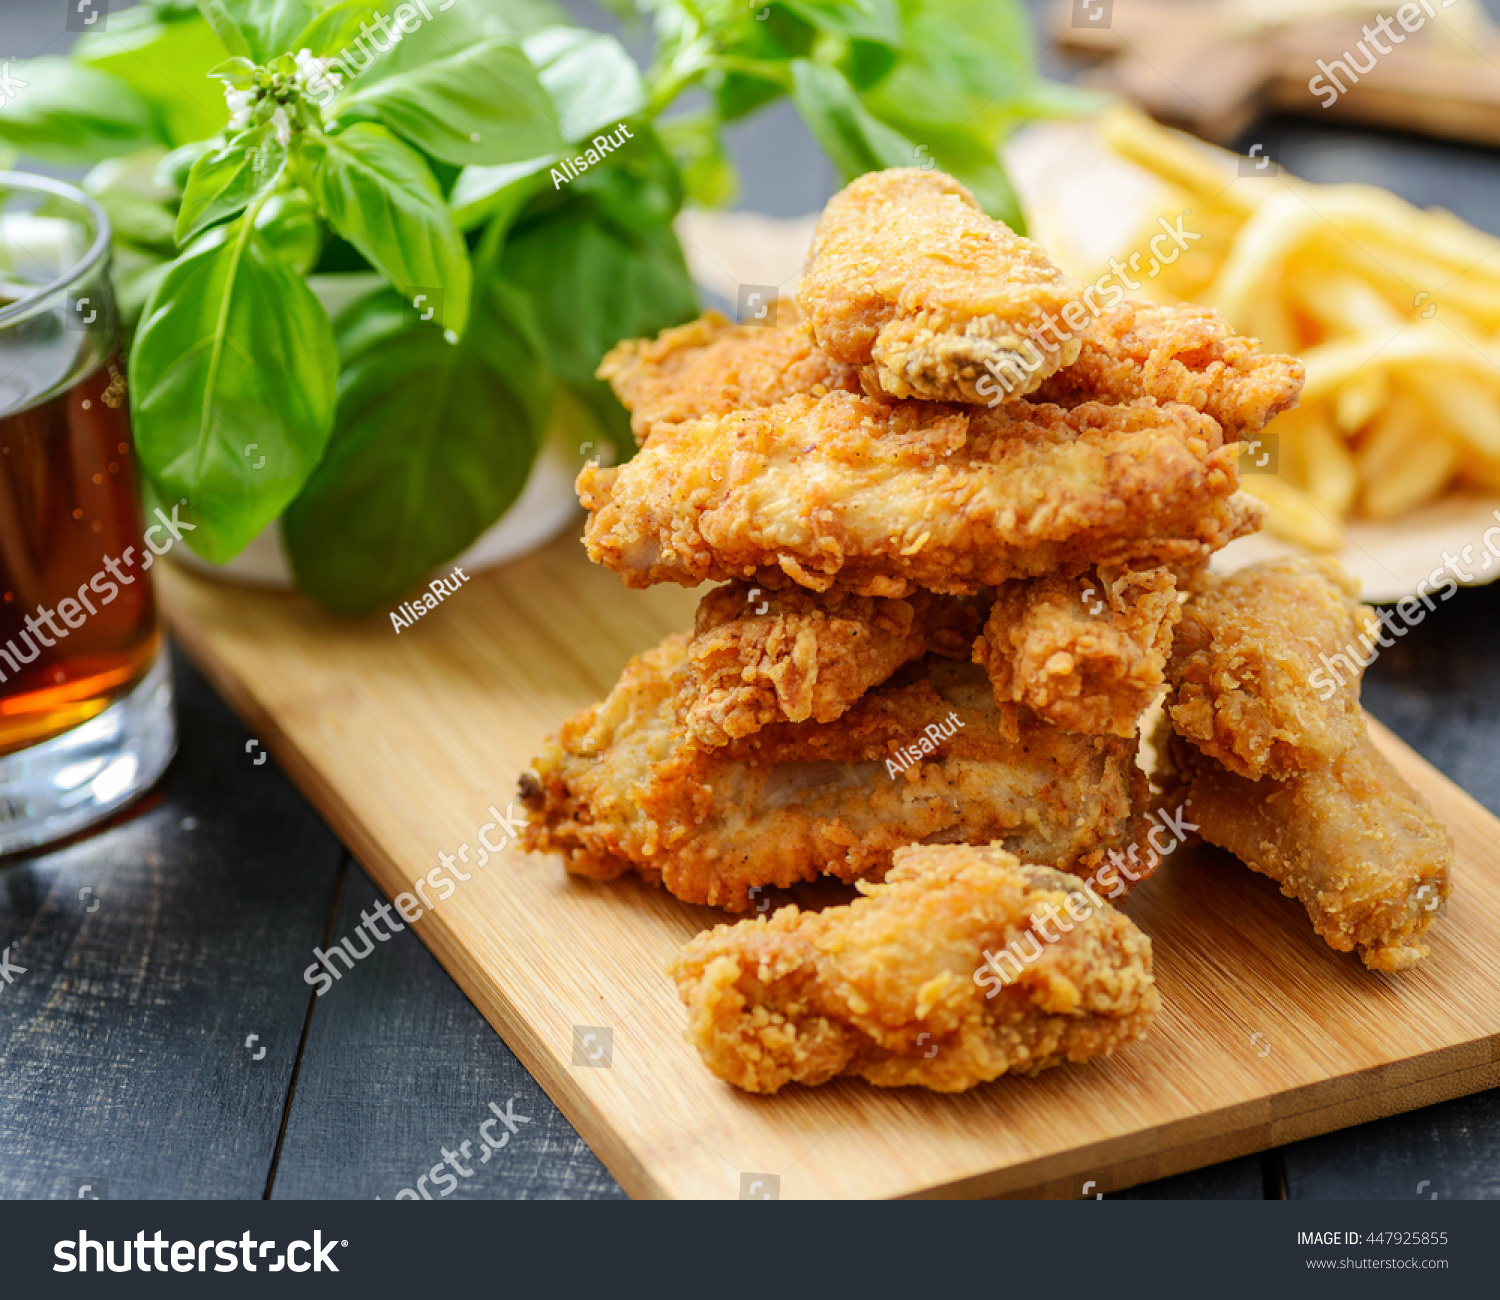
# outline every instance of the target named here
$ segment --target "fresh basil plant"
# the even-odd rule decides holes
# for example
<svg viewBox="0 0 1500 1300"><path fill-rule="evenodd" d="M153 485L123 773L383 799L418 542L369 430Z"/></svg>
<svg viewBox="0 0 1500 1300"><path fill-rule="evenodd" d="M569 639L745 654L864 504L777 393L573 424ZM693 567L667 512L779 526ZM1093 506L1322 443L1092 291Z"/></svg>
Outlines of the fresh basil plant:
<svg viewBox="0 0 1500 1300"><path fill-rule="evenodd" d="M656 332L697 312L695 293L671 223L685 200L721 206L736 193L723 127L787 95L845 179L878 167L938 165L966 182L991 213L1019 226L1020 213L996 154L1001 139L1025 118L1077 111L1078 96L1037 76L1032 38L1019 0L644 0L615 8L650 22L656 53L644 76L614 38L565 24L549 5L522 0L146 0L81 38L69 57L12 62L12 94L0 107L0 143L26 156L95 167L88 182L113 219L118 289L131 334L129 373L135 439L148 489L197 525L185 540L208 560L226 562L279 515L299 585L330 608L358 613L394 599L469 545L518 498L559 402L584 437L629 451L627 417L593 370L614 341ZM364 273L372 286L331 317L311 285L342 273ZM601 132L620 144L587 153Z"/></svg>

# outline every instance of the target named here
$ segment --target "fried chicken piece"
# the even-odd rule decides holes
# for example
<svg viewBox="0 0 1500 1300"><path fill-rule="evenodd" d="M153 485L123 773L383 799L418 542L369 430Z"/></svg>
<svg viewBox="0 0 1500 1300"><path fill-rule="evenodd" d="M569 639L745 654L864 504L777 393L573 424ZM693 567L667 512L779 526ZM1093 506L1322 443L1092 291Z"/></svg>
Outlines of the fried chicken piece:
<svg viewBox="0 0 1500 1300"><path fill-rule="evenodd" d="M1359 699L1362 668L1371 656L1369 633L1377 626L1373 612L1358 600L1359 585L1333 560L1299 557L1252 565L1227 578L1205 575L1184 608L1167 671L1171 688L1167 708L1176 733L1241 776L1253 779L1265 775L1280 779L1310 770L1345 751L1365 733Z"/></svg>
<svg viewBox="0 0 1500 1300"><path fill-rule="evenodd" d="M797 589L771 593L738 581L714 590L699 605L689 652L692 669L684 720L697 743L712 746L747 736L775 720L833 722L871 688L888 679L898 668L931 650L949 657L967 658L982 614L973 602L916 591L907 599L856 596L837 588L820 595Z"/></svg>
<svg viewBox="0 0 1500 1300"><path fill-rule="evenodd" d="M839 391L817 399L804 395L770 407L656 428L644 450L620 468L585 467L578 479L579 496L591 514L584 535L589 557L619 573L630 587L747 578L768 589L786 584L775 572L816 591L840 583L857 594L899 597L916 588L965 595L1002 581L1101 564L1191 564L1258 526L1264 510L1238 488L1235 453L1212 420L1184 406L1086 404L1070 410L1018 401L990 410L919 403L888 405Z"/></svg>
<svg viewBox="0 0 1500 1300"><path fill-rule="evenodd" d="M944 1092L958 1092L1006 1073L1032 1075L1052 1066L1102 1055L1144 1036L1158 1008L1150 941L1131 921L1065 873L1023 863L1000 847L928 846L900 849L885 884L860 884L864 898L812 914L787 905L772 916L717 927L695 938L668 967L689 1013L688 1039L714 1075L750 1092L772 1093L788 1083L819 1084L842 1075L857 1075L878 1086L918 1085ZM1016 968L1004 967L1005 981L994 973L1000 957Z"/></svg>
<svg viewBox="0 0 1500 1300"><path fill-rule="evenodd" d="M1135 737L1140 717L1163 687L1165 665L1179 611L1174 575L1165 568L1135 569L1103 565L1074 579L1057 574L1033 580L1017 580L1000 585L986 626L973 647L973 660L987 667L998 703L1021 702L1055 725L1069 731Z"/></svg>
<svg viewBox="0 0 1500 1300"><path fill-rule="evenodd" d="M1229 441L1252 439L1274 416L1297 405L1306 373L1302 361L1287 355L1262 353L1257 340L1240 337L1211 309L1189 305L1163 307L1130 302L1097 318L1082 336L1082 347L1076 361L1041 383L1033 400L1071 407L1090 401L1128 403L1145 397L1160 403L1181 403L1215 418Z"/></svg>
<svg viewBox="0 0 1500 1300"><path fill-rule="evenodd" d="M631 661L609 698L568 721L521 780L521 797L528 811L525 847L563 852L570 872L608 880L632 869L686 901L746 910L753 886L786 886L827 873L846 881L884 876L894 850L912 843L984 843L997 840L1033 861L1087 871L1101 863L1109 849L1139 840L1148 792L1131 743L1110 737L1082 737L1060 732L1018 707L997 708L986 677L975 666L930 655L863 696L836 722L775 723L740 741L708 750L693 743L679 719L691 689L687 634L677 634Z"/></svg>
<svg viewBox="0 0 1500 1300"><path fill-rule="evenodd" d="M817 344L836 361L861 368L861 378L870 394L941 401L985 402L990 385L978 387L986 374L1015 372L1022 380L1013 394L1019 397L1077 358L1081 340L1069 339L1056 349L1038 348L1033 340L1047 316L1078 300L1085 287L1057 270L1038 246L983 213L966 187L938 171L895 169L860 176L827 204L816 230L797 298Z"/></svg>
<svg viewBox="0 0 1500 1300"><path fill-rule="evenodd" d="M1407 970L1430 952L1423 938L1448 894L1455 853L1449 836L1423 799L1399 774L1368 737L1361 722L1359 736L1343 753L1284 780L1248 780L1178 741L1171 750L1190 815L1205 840L1229 851L1252 869L1277 881L1283 894L1297 898L1306 909L1317 934L1337 952L1356 951L1367 968L1383 971Z"/></svg>
<svg viewBox="0 0 1500 1300"><path fill-rule="evenodd" d="M832 390L861 391L856 370L828 359L800 326L794 301L779 301L777 326L737 325L712 310L696 321L663 331L656 339L623 341L604 357L596 376L608 381L623 405L632 413L631 428L638 442L644 446L653 425L728 414L736 410L771 405L801 392L817 396Z"/></svg>

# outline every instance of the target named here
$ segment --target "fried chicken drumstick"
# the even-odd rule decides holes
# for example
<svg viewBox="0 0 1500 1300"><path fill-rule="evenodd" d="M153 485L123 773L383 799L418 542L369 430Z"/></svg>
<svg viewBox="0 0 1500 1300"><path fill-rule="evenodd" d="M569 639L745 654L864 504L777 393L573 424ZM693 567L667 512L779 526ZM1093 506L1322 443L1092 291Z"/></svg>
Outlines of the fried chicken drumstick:
<svg viewBox="0 0 1500 1300"><path fill-rule="evenodd" d="M608 880L633 869L686 901L743 910L753 906L752 887L789 886L826 873L846 881L884 875L895 849L915 842L1002 843L1031 861L1088 871L1102 862L1108 851L1140 839L1147 790L1130 741L1063 734L1018 706L997 707L986 676L973 665L928 655L861 697L835 722L774 723L739 741L708 750L694 743L679 720L692 691L688 636L679 633L631 661L610 696L566 724L521 779L527 850L560 850L573 873Z"/></svg>
<svg viewBox="0 0 1500 1300"><path fill-rule="evenodd" d="M965 595L1008 579L1117 563L1192 565L1259 524L1263 509L1238 489L1236 455L1213 420L1185 406L1084 404L1072 410L1017 401L992 410L910 402L889 406L841 391L819 398L799 396L769 407L657 427L640 453L617 469L587 465L577 478L580 497L590 513L584 539L591 559L615 570L631 587L745 578L769 588L792 582L823 591L838 581L857 594L896 597L918 588Z"/></svg>
<svg viewBox="0 0 1500 1300"><path fill-rule="evenodd" d="M979 384L986 374L1032 371L1013 393L1019 397L1078 356L1081 341L1072 338L1056 348L1038 347L1033 338L1047 318L1079 299L1085 287L1059 272L1036 245L983 213L967 189L947 175L919 169L895 169L862 175L828 203L816 230L797 298L817 344L835 361L858 368L869 393L941 401L983 402L987 399Z"/></svg>
<svg viewBox="0 0 1500 1300"><path fill-rule="evenodd" d="M861 884L863 898L811 914L789 905L766 917L718 927L695 938L668 968L689 1011L688 1038L714 1075L750 1092L771 1093L791 1082L815 1085L842 1075L857 1075L879 1086L919 1085L945 1092L960 1091L1007 1073L1030 1075L1055 1065L1105 1054L1144 1035L1160 1003L1153 979L1151 943L1124 914L1080 890L1077 878L1048 868L1024 864L996 845L902 848L884 884ZM991 955L1009 949L1035 958L1001 980L993 974Z"/></svg>
<svg viewBox="0 0 1500 1300"><path fill-rule="evenodd" d="M1186 603L1169 671L1168 720L1178 736L1165 747L1182 793L1204 839L1228 850L1303 904L1317 933L1338 952L1356 951L1366 966L1383 971L1407 970L1429 952L1423 939L1449 889L1454 853L1450 838L1422 799L1373 745L1358 703L1360 674L1375 635L1372 612L1355 600L1356 585L1330 561L1295 559L1251 566L1228 578L1206 577L1203 589ZM1325 668L1337 655L1349 669L1335 677Z"/></svg>
<svg viewBox="0 0 1500 1300"><path fill-rule="evenodd" d="M1348 656L1349 645L1363 646L1361 639L1375 615L1358 600L1358 583L1332 560L1299 557L1253 565L1225 579L1205 574L1201 590L1188 601L1173 643L1169 674L1172 691L1168 705L1173 730L1200 751L1250 780L1267 774L1278 779L1309 770L1343 752L1364 734L1365 726L1359 703L1360 672ZM1347 680L1323 682L1322 661L1339 654L1349 666Z"/></svg>

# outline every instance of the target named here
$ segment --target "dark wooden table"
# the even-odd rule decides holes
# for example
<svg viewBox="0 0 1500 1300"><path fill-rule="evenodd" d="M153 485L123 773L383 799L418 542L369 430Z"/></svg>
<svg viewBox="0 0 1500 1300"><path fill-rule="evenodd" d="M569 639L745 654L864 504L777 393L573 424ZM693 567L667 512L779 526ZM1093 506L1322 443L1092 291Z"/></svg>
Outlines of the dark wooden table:
<svg viewBox="0 0 1500 1300"><path fill-rule="evenodd" d="M492 1104L527 1119L501 1153L451 1192L461 1198L621 1198L619 1186L409 929L396 935L319 1000L300 978L312 948L349 929L377 896L369 880L271 760L246 750L250 737L190 666L178 658L182 749L151 798L95 833L56 850L0 862L0 945L25 972L0 985L0 1196L11 1198L392 1198L473 1134ZM1425 1109L1127 1191L1130 1198L1500 1198L1500 1090ZM1364 696L1371 711L1489 808L1500 814L1500 587L1462 592L1373 665ZM1491 152L1335 131L1290 121L1260 124L1256 136L1275 138L1277 159L1310 179L1372 179L1422 204L1439 203L1500 234L1500 163ZM803 211L825 198L834 179L785 108L732 138L746 172L746 205L773 212ZM16 54L59 53L48 20L3 48ZM5 0L5 36L43 5ZM790 172L809 193L787 191Z"/></svg>

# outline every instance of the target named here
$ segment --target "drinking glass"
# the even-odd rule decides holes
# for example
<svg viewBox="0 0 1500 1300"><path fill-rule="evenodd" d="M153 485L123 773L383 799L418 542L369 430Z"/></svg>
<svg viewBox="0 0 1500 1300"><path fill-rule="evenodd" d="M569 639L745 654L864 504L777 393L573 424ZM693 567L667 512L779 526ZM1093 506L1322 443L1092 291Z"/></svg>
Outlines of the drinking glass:
<svg viewBox="0 0 1500 1300"><path fill-rule="evenodd" d="M159 629L149 570L158 548L146 546L135 477L118 319L109 277L110 231L104 211L85 193L46 178L0 171L0 855L58 840L98 821L143 793L161 775L176 747L176 730L168 653Z"/></svg>

